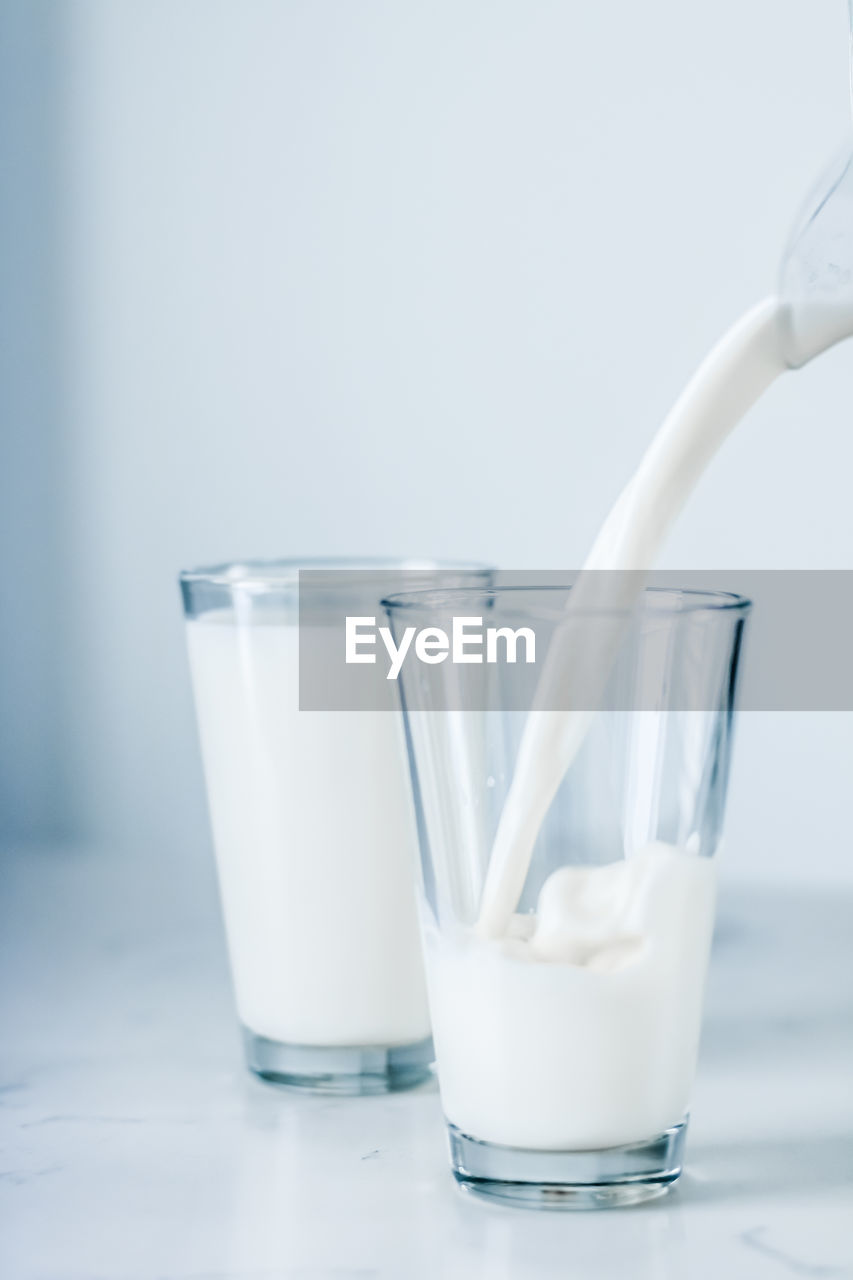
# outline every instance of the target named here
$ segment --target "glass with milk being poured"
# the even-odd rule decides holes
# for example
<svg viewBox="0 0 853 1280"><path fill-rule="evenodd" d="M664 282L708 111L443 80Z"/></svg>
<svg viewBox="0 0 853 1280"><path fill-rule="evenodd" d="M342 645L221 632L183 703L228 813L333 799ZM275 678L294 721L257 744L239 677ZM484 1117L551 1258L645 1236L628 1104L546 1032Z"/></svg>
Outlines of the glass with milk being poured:
<svg viewBox="0 0 853 1280"><path fill-rule="evenodd" d="M504 633L535 635L536 666L403 666L400 676L421 844L420 906L439 1081L455 1177L469 1189L542 1206L596 1207L634 1203L663 1193L680 1173L714 912L714 855L719 845L729 762L735 683L749 601L726 593L651 590L636 582L641 600L630 609L566 607L575 587L516 586L485 591L425 591L392 596L385 604L398 645L407 627L452 629L452 617L481 618ZM482 914L496 840L534 715L540 732L539 804L532 819L532 850L512 893L510 912L494 927L484 928ZM568 647L576 656L568 681L551 685L547 704L536 684L551 654ZM572 768L555 782L553 768L569 715L580 735ZM603 680L593 669L605 653Z"/></svg>
<svg viewBox="0 0 853 1280"><path fill-rule="evenodd" d="M390 580L401 587L428 584L442 567L442 580L488 582L488 572L421 561L309 561L230 563L181 574L188 647L234 991L249 1068L268 1081L341 1093L376 1093L415 1086L430 1074L433 1053L412 882L416 837L399 710L300 711L299 643L323 643L327 620L344 611L362 613L375 612ZM324 585L300 591L299 569L311 569ZM356 576L360 595L351 608L346 597Z"/></svg>
<svg viewBox="0 0 853 1280"><path fill-rule="evenodd" d="M494 668L455 669L448 688L444 667L430 674L402 672L410 763L420 818L422 922L438 1068L455 1177L476 1192L553 1207L603 1207L634 1203L664 1193L680 1174L713 913L713 866L725 796L737 660L749 602L730 597L697 601L684 593L667 605L643 586L672 524L721 443L771 383L853 334L853 166L847 155L813 199L783 259L779 292L745 314L709 353L678 399L604 523L576 582L557 609L534 594L497 592L463 599L414 593L385 601L397 642L413 620L430 627L444 614L507 616L507 629L546 627L549 643L528 704ZM460 737L469 761L461 774L447 763L460 757Z"/></svg>

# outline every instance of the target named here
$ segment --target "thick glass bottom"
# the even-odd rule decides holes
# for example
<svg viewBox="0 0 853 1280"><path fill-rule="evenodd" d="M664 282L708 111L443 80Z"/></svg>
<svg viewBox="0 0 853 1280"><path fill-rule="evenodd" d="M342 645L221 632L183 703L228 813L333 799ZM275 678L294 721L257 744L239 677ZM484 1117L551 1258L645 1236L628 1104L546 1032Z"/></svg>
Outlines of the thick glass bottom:
<svg viewBox="0 0 853 1280"><path fill-rule="evenodd" d="M407 1046L387 1047L378 1046L350 1047L297 1045L270 1040L242 1027L244 1047L249 1069L266 1082L325 1093L344 1095L363 1095L380 1094L412 1088L430 1078L433 1059L433 1047L431 1038Z"/></svg>
<svg viewBox="0 0 853 1280"><path fill-rule="evenodd" d="M657 1136L638 1143L588 1151L545 1151L506 1147L472 1138L448 1122L451 1163L456 1182L475 1195L542 1209L594 1209L620 1207L638 1204L664 1195L681 1173L687 1119Z"/></svg>

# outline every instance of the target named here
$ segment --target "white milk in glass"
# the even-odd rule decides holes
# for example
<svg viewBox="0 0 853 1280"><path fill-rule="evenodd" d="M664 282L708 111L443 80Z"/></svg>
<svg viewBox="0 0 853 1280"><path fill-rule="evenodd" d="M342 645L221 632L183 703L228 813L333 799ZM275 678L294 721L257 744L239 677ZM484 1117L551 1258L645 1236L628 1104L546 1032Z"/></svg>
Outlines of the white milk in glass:
<svg viewBox="0 0 853 1280"><path fill-rule="evenodd" d="M259 613L246 625L237 625L230 609L214 609L187 623L187 636L225 921L238 1013L243 1026L258 1036L289 1044L323 1046L402 1046L425 1040L430 1032L413 888L416 837L399 715L385 712L299 712L298 707L298 626L284 614Z"/></svg>
<svg viewBox="0 0 853 1280"><path fill-rule="evenodd" d="M698 1052L702 999L713 926L715 891L713 862L655 843L628 860L597 867L568 866L552 874L543 887L536 914L515 915L504 939L486 941L461 931L456 937L425 928L436 1041L444 1115L464 1133L505 1146L546 1150L598 1149L641 1141L682 1122L687 1106Z"/></svg>

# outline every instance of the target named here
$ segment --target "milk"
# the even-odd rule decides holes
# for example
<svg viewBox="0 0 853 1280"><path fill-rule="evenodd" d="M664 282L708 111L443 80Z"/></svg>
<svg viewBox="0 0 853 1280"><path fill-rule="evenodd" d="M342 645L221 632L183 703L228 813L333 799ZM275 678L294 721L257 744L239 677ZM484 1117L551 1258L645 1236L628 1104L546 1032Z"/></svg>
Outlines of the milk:
<svg viewBox="0 0 853 1280"><path fill-rule="evenodd" d="M714 863L656 843L623 862L595 868L566 867L545 881L535 915L514 917L505 939L485 941L469 930L441 934L428 922L425 931L436 1050L443 1108L447 1119L469 1136L507 1146L543 1150L584 1150L648 1140L684 1119L695 1067L703 991L714 913Z"/></svg>
<svg viewBox="0 0 853 1280"><path fill-rule="evenodd" d="M593 704L596 690L604 687L623 632L614 625L603 644L597 632L593 650L583 648L583 633L570 625L590 607L622 611L627 628L630 612L644 587L641 572L651 568L664 538L714 454L734 426L775 379L787 369L782 342L783 309L776 299L767 299L747 313L711 351L677 401L601 529L570 597L566 612L565 641L555 634L519 750L515 771L494 843L480 910L479 929L483 937L498 937L505 932L521 892L539 828L562 780L584 740L591 717L589 711L550 711L552 687L574 669L581 672L586 707Z"/></svg>
<svg viewBox="0 0 853 1280"><path fill-rule="evenodd" d="M579 706L590 707L603 689L648 571L682 506L725 437L772 382L790 366L791 308L769 298L744 316L707 357L675 405L600 531L553 639L519 748L512 781L493 843L476 928L425 925L433 1024L443 1103L448 1120L470 1137L503 1145L542 1150L593 1149L649 1140L684 1119L695 1063L714 906L713 863L690 852L658 845L609 866L591 869L567 865L545 881L534 917L515 914L540 826L587 733L593 712L551 710L569 703L554 696L577 685ZM811 316L809 356L853 331L853 312L845 323L820 326ZM614 619L585 641L582 620L587 610L606 610ZM566 849L566 864L586 852Z"/></svg>
<svg viewBox="0 0 853 1280"><path fill-rule="evenodd" d="M416 838L399 716L381 712L298 712L298 627L274 614L258 615L251 625L237 626L230 611L211 611L187 623L187 637L236 1003L242 1024L255 1034L275 1041L314 1046L400 1046L424 1040L430 1032L413 888Z"/></svg>
<svg viewBox="0 0 853 1280"><path fill-rule="evenodd" d="M617 628L592 656L580 651L570 623L587 609L621 610L627 618L643 587L641 573L651 569L667 534L719 446L756 401L781 374L808 361L853 334L853 299L849 286L850 271L826 262L826 245L817 238L818 256L812 261L797 241L783 273L790 296L768 298L747 312L713 348L682 392L601 528L568 601L566 639L555 638L519 750L515 772L494 843L480 911L479 929L483 937L498 937L505 931L520 895L539 828L561 782L583 742L591 717L588 712L550 712L551 690L575 666L583 669L585 706L593 704L596 689L603 688L620 640ZM809 288L797 296L798 275L805 271ZM849 215L850 203L837 205L843 215ZM814 218L828 205L824 200Z"/></svg>

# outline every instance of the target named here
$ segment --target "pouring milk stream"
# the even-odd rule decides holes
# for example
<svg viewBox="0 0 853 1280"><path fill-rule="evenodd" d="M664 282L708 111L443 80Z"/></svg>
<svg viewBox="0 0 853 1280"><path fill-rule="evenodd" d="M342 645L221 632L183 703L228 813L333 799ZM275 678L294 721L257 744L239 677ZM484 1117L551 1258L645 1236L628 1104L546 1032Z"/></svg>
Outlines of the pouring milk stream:
<svg viewBox="0 0 853 1280"><path fill-rule="evenodd" d="M817 190L783 260L779 292L748 311L710 352L675 404L600 530L553 636L521 738L513 776L495 835L476 923L426 910L423 922L430 1001L443 1110L458 1143L457 1177L482 1158L483 1143L533 1153L632 1150L626 1169L640 1149L653 1164L684 1130L701 1024L702 993L714 926L715 860L656 839L613 861L590 864L566 847L564 864L544 879L534 912L517 910L541 825L589 730L598 696L603 693L645 582L666 535L720 444L770 385L786 370L798 368L853 332L853 161L848 157ZM492 1152L478 1170L488 1180L506 1164L506 1152Z"/></svg>
<svg viewBox="0 0 853 1280"><path fill-rule="evenodd" d="M547 710L548 706L571 704L571 700L552 701L553 685L573 678L585 692L584 706L593 705L589 683L604 685L621 636L618 627L593 655L571 643L572 624L590 610L605 607L628 615L642 590L642 572L650 569L672 524L723 440L780 374L803 365L839 341L853 335L853 157L849 156L822 185L783 259L780 296L765 299L747 313L724 335L697 370L653 439L638 468L604 522L570 596L563 623L553 641L521 741L513 779L498 826L484 887L477 930L482 939L506 936L525 881L539 829L562 780L581 747L593 712Z"/></svg>

